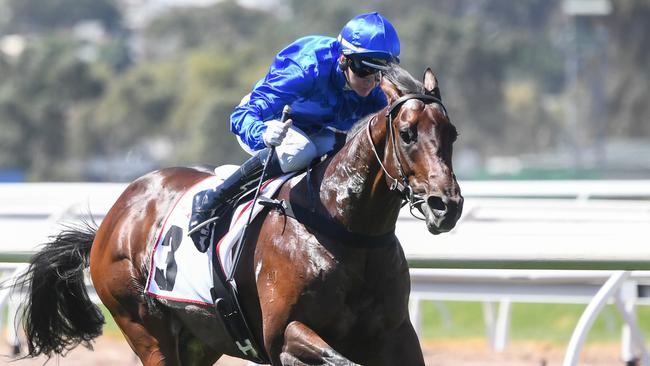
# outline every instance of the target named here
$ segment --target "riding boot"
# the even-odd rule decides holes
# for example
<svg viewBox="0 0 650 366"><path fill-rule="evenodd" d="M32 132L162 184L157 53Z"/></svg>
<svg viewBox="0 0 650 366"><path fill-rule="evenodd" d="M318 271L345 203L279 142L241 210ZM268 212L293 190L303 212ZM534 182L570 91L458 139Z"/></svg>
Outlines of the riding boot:
<svg viewBox="0 0 650 366"><path fill-rule="evenodd" d="M189 224L190 231L203 222L215 216L220 216L227 211L227 205L232 203L233 198L237 197L255 187L258 182L264 167L264 164L271 150L266 148L244 162L237 171L223 181L223 183L214 189L210 189L199 192L193 197L192 212ZM199 250L203 251L207 250L208 242L207 237L211 230L211 223L191 235ZM266 177L272 177L280 175L282 171L276 154L274 154L266 171Z"/></svg>

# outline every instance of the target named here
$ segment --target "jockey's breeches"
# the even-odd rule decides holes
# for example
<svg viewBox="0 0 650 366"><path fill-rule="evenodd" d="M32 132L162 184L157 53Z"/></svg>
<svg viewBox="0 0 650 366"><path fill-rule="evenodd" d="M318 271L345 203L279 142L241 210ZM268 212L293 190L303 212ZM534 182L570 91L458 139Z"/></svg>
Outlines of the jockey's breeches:
<svg viewBox="0 0 650 366"><path fill-rule="evenodd" d="M299 127L291 126L287 132L286 136L280 145L275 148L276 154L278 158L280 166L283 172L287 173L305 168L310 164L312 160L325 154L334 148L336 141L335 132L329 129L324 129L308 136ZM253 151L237 137L238 141L243 150L253 156L257 151Z"/></svg>

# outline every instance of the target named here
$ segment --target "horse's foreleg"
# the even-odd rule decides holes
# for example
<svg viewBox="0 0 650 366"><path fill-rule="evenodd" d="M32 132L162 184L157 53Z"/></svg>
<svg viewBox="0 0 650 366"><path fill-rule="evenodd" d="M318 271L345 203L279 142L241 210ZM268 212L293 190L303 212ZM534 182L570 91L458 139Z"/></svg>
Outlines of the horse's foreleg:
<svg viewBox="0 0 650 366"><path fill-rule="evenodd" d="M392 366L398 364L404 366L424 366L425 364L421 347L416 333L410 321L407 317L400 327L388 335L380 347L375 347L377 348L373 358L364 361L364 364L383 366Z"/></svg>
<svg viewBox="0 0 650 366"><path fill-rule="evenodd" d="M285 333L285 340L280 359L283 366L325 366L329 365L334 366L353 366L358 365L337 352L331 347L312 330L304 324L297 321L294 321L287 326Z"/></svg>

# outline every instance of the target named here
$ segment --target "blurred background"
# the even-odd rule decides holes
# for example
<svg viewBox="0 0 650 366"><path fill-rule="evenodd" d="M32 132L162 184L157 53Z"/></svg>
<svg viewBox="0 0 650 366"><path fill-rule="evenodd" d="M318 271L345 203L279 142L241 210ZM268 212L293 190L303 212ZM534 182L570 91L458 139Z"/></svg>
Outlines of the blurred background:
<svg viewBox="0 0 650 366"><path fill-rule="evenodd" d="M102 181L125 182L154 169L173 165L238 163L245 158L229 129L229 114L240 99L265 72L277 51L298 37L313 34L336 36L345 22L358 13L377 10L392 20L402 39L402 65L418 78L428 65L436 72L447 107L461 134L454 155L455 170L460 179L637 179L650 177L650 104L648 99L650 67L650 0L530 0L524 1L492 0L326 1L282 0L0 0L0 181Z"/></svg>
<svg viewBox="0 0 650 366"><path fill-rule="evenodd" d="M562 269L650 269L650 225L650 0L265 0L0 0L0 182L15 184L0 184L0 261L25 263L39 242L60 229L59 220L77 219L90 211L99 221L128 182L151 170L177 165L240 163L245 157L228 126L231 110L266 71L277 51L300 36L315 34L334 36L352 16L377 10L394 22L402 41L402 65L418 78L430 66L439 79L443 99L461 135L455 146L454 168L467 199L462 223L449 235L432 238L406 213L399 218L398 235L412 266L436 267L449 261L477 260L479 273L462 269L436 274L433 293L414 284L411 304L422 304L417 316L429 365L442 365L449 358L457 365L556 365L583 310L610 273L553 272ZM591 330L585 365L612 365L636 359L620 312L611 305L604 308ZM650 305L650 271L629 281L630 304ZM491 349L503 351L507 336L518 342L511 356L499 358L486 350L486 335ZM650 333L650 306L638 308L638 324L645 334ZM517 269L551 268L551 272L480 272L480 268L512 268ZM125 364L126 344L120 340L116 360L104 364ZM546 287L548 280L570 285L554 292ZM78 365L98 364L104 357L90 356ZM6 313L13 325L12 311L0 310L0 329ZM107 334L121 337L113 324L108 323ZM477 361L461 362L468 349ZM15 353L19 349L16 337L9 339ZM6 293L0 296L0 307L5 306ZM118 184L91 184L86 182L114 182ZM4 272L20 268L13 263ZM41 182L85 182L62 184ZM68 358L64 364L77 365Z"/></svg>

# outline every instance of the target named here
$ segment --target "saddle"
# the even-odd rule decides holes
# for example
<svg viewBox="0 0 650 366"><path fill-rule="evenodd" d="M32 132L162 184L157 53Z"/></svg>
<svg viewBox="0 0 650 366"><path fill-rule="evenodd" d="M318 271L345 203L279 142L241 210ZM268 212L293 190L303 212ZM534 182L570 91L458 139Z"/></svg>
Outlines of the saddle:
<svg viewBox="0 0 650 366"><path fill-rule="evenodd" d="M214 314L219 317L230 335L233 343L240 351L239 357L258 363L264 363L266 357L263 350L256 344L255 339L249 330L238 302L237 289L234 281L229 282L235 266L234 259L241 251L234 245L242 242L239 238L243 231L251 210L257 215L264 214L267 206L260 204L256 205L244 204L232 209L211 227L212 231L209 235L209 252L198 251L193 241L187 234L187 221L190 215L194 194L219 183L220 177L216 175L196 183L176 199L162 221L152 251L147 282L144 291L148 297L166 300L168 306L183 307L192 304L215 308ZM263 188L264 196L271 197L291 175L265 181ZM235 202L242 202L250 196L241 196Z"/></svg>

